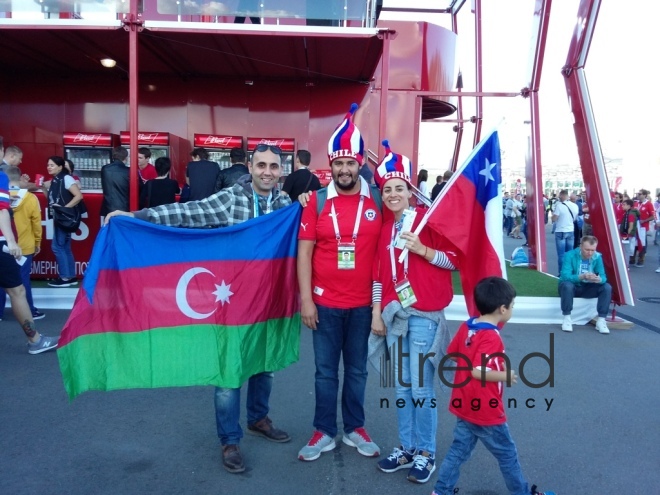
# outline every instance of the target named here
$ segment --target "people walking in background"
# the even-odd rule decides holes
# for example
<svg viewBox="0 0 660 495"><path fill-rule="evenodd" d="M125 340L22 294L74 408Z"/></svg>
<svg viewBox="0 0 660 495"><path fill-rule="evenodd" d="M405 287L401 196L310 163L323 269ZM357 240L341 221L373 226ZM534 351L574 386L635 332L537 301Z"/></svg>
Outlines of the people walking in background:
<svg viewBox="0 0 660 495"><path fill-rule="evenodd" d="M444 172L443 176L436 176L436 184L433 188L431 194L431 201L435 201L435 200L447 183L454 173L450 169Z"/></svg>
<svg viewBox="0 0 660 495"><path fill-rule="evenodd" d="M112 154L112 162L102 167L101 172L101 181L103 193L103 201L100 214L105 217L108 213L118 210L125 211L129 210L129 167L126 163L128 156L128 150L122 146L118 146L113 149Z"/></svg>
<svg viewBox="0 0 660 495"><path fill-rule="evenodd" d="M421 193L424 197L429 198L429 190L427 180L428 182L428 171L425 169L420 169L417 179L417 187ZM418 199L417 204L421 206L425 206L425 204L422 200Z"/></svg>
<svg viewBox="0 0 660 495"><path fill-rule="evenodd" d="M637 194L638 203L637 208L639 212L638 242L637 249L639 256L635 267L643 267L647 250L647 235L655 219L655 210L651 202L648 197L650 193L645 189L640 189Z"/></svg>
<svg viewBox="0 0 660 495"><path fill-rule="evenodd" d="M290 196L292 202L297 201L299 195L304 192L315 191L321 188L320 180L308 168L311 162L311 153L306 150L298 150L296 154L294 165L295 171L286 177L282 190Z"/></svg>
<svg viewBox="0 0 660 495"><path fill-rule="evenodd" d="M512 222L514 225L513 229L509 235L517 239L521 239L520 231L521 231L523 220L522 216L522 212L523 204L521 200L522 198L521 194L516 194L514 200L511 202L513 203L512 210Z"/></svg>
<svg viewBox="0 0 660 495"><path fill-rule="evenodd" d="M190 195L188 200L193 201L198 201L206 198L212 195L216 192L216 187L221 170L217 163L209 160L208 152L203 148L195 148L191 153L192 161L188 163L186 170L186 181L190 188Z"/></svg>
<svg viewBox="0 0 660 495"><path fill-rule="evenodd" d="M65 162L63 158L58 156L52 156L48 159L47 168L48 172L52 177L48 191L48 208L73 207L79 204L83 197L79 187L71 175L65 167ZM69 287L77 284L73 254L71 248L71 233L64 230L53 221L54 234L51 245L53 253L57 261L59 278L47 284L53 287Z"/></svg>
<svg viewBox="0 0 660 495"><path fill-rule="evenodd" d="M6 173L9 180L9 196L18 243L25 258L24 262L20 267L20 275L25 291L26 299L32 315L32 320L44 319L45 315L35 307L32 294L30 277L33 257L39 254L42 236L41 215L41 209L37 197L20 186L21 172L19 168L11 166L6 169ZM2 320L6 303L6 293L0 289L0 320Z"/></svg>
<svg viewBox="0 0 660 495"><path fill-rule="evenodd" d="M36 329L26 297L25 288L22 284L20 270L18 262L22 256L22 250L15 237L10 210L9 180L6 174L0 168L0 290L5 290L10 299L12 310L17 321L20 325L28 340L28 354L38 354L57 348L58 339L40 334Z"/></svg>
<svg viewBox="0 0 660 495"><path fill-rule="evenodd" d="M241 148L237 147L231 149L229 155L231 166L221 170L219 174L215 188L216 192L226 188L232 187L242 177L249 173L248 167L246 166L247 158L246 152Z"/></svg>
<svg viewBox="0 0 660 495"><path fill-rule="evenodd" d="M155 168L157 174L157 178L149 180L145 183L140 194L140 208L147 208L154 207L166 204L170 204L176 202L176 196L180 191L179 185L177 181L169 178L169 174L171 167L171 162L169 158L165 157L160 157L156 159Z"/></svg>
<svg viewBox="0 0 660 495"><path fill-rule="evenodd" d="M660 193L658 193L656 197L656 201L654 203L655 216L655 220L654 231L655 231L654 238L654 245L660 245Z"/></svg>
<svg viewBox="0 0 660 495"><path fill-rule="evenodd" d="M559 202L555 204L555 208L552 219L555 224L555 231L554 231L558 262L559 273L561 275L562 263L565 253L573 249L574 241L575 223L578 212L577 205L568 199L568 191L564 189L559 192Z"/></svg>
<svg viewBox="0 0 660 495"><path fill-rule="evenodd" d="M137 161L138 167L138 172L141 184L145 183L149 180L155 179L158 175L154 165L151 164L150 161L152 155L150 149L146 147L142 147L138 149L138 157Z"/></svg>

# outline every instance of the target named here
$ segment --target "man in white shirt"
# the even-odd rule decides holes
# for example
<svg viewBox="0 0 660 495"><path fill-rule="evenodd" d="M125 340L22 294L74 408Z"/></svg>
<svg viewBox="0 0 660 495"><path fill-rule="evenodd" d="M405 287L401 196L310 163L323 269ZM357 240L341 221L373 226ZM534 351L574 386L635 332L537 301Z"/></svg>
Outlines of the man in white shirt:
<svg viewBox="0 0 660 495"><path fill-rule="evenodd" d="M573 249L574 239L574 223L578 215L578 208L576 204L568 200L568 191L565 189L560 191L559 196L559 201L555 206L554 212L551 221L556 222L555 227L555 237L559 268L557 273L561 273L563 259L565 253Z"/></svg>

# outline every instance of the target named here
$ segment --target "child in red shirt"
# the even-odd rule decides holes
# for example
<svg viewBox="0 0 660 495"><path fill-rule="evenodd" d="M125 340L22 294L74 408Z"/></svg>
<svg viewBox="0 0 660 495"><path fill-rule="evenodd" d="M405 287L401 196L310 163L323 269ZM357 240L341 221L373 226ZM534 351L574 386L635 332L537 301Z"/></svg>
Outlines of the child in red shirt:
<svg viewBox="0 0 660 495"><path fill-rule="evenodd" d="M497 326L506 322L511 318L516 292L510 283L499 277L488 277L478 283L474 291L475 302L481 316L471 318L461 326L447 350L447 355L453 354L457 365L449 410L458 417L453 442L440 467L438 479L432 495L449 495L454 493L454 488L458 480L461 465L469 459L478 439L496 457L510 493L514 495L555 495L554 492L538 492L535 484L530 488L522 473L515 445L510 435L503 406L503 383L514 384L517 378L514 370L507 370L503 343Z"/></svg>

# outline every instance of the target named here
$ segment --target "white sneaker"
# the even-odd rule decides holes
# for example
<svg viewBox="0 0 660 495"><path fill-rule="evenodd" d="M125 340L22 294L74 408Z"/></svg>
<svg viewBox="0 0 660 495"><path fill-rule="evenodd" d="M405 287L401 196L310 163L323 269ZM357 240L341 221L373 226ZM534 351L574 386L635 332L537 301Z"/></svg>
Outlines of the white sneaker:
<svg viewBox="0 0 660 495"><path fill-rule="evenodd" d="M603 317L598 317L595 326L599 333L604 334L609 334L610 332L605 320Z"/></svg>
<svg viewBox="0 0 660 495"><path fill-rule="evenodd" d="M562 326L562 330L566 332L571 332L573 331L572 320L570 315L565 315L563 321Z"/></svg>
<svg viewBox="0 0 660 495"><path fill-rule="evenodd" d="M298 458L303 461L312 461L317 459L320 457L321 453L330 451L336 448L335 440L319 431L315 431L309 442L299 451Z"/></svg>
<svg viewBox="0 0 660 495"><path fill-rule="evenodd" d="M658 267L655 271L655 273L660 273L660 267Z"/></svg>

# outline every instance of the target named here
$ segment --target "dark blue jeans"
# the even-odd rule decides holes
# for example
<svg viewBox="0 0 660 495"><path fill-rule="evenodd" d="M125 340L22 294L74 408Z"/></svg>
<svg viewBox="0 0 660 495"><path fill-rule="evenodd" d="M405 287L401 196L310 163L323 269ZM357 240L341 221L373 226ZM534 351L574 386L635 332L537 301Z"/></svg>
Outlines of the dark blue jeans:
<svg viewBox="0 0 660 495"><path fill-rule="evenodd" d="M509 492L513 495L527 495L531 493L527 482L524 477L519 463L516 446L510 435L507 424L492 426L481 426L458 419L454 432L454 440L440 467L438 478L434 491L439 495L447 495L454 494L453 490L459 478L460 466L470 458L478 440L480 440L489 451L497 460Z"/></svg>
<svg viewBox="0 0 660 495"><path fill-rule="evenodd" d="M243 436L243 432L239 423L240 417L240 395L241 389L223 388L216 387L214 396L217 433L222 445L238 444ZM248 386L246 407L247 411L247 424L250 425L259 421L267 416L269 411L269 399L272 387L273 372L264 372L251 376L248 381Z"/></svg>
<svg viewBox="0 0 660 495"><path fill-rule="evenodd" d="M339 309L329 308L317 305L318 319L317 330L313 331L313 343L316 367L315 380L316 405L313 425L315 429L332 437L337 436L337 400L339 388L339 380L338 375L340 358L343 358L344 376L341 400L342 416L345 433L350 433L359 427L363 427L365 422L364 405L367 371L368 340L371 329L371 307L367 306L349 309Z"/></svg>
<svg viewBox="0 0 660 495"><path fill-rule="evenodd" d="M609 283L602 284L588 283L583 283L575 284L565 281L560 283L558 289L561 301L561 309L563 315L570 315L573 308L573 300L575 297L588 299L593 298L598 298L597 306L598 316L603 318L607 316L611 299L611 295L612 289Z"/></svg>

